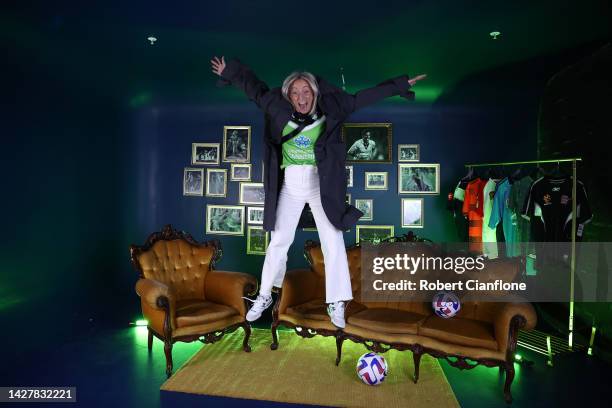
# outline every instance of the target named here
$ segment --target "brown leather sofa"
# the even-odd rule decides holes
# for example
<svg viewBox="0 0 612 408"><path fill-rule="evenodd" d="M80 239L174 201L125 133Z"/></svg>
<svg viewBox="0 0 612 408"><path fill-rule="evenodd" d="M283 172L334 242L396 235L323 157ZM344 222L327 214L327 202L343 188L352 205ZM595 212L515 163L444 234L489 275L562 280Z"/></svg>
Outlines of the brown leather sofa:
<svg viewBox="0 0 612 408"><path fill-rule="evenodd" d="M213 240L199 244L187 233L173 229L171 225L167 225L162 231L151 234L143 246L130 245L131 262L140 275L135 287L141 300L142 312L148 323L148 348L151 352L153 335L163 341L166 358L166 375L170 376L173 368L172 355L172 346L177 341L190 342L198 340L204 343L212 343L221 339L224 335L242 327L245 333L243 348L246 353L250 351L249 340L251 329L245 318L248 308L242 297L254 294L258 286L255 277L242 273L213 270L215 262L220 259L222 251L219 241Z"/></svg>
<svg viewBox="0 0 612 408"><path fill-rule="evenodd" d="M531 304L509 297L507 302L471 302L468 297L463 298L460 312L452 318L444 319L434 315L430 302L364 302L360 300L361 268L361 248L357 245L347 248L347 252L354 298L348 305L346 312L346 329L340 330L332 325L326 311L323 255L319 244L309 240L305 246L305 254L311 268L288 271L273 310L272 334L273 338L272 349L278 348L277 327L281 325L294 328L297 334L304 337L319 335L335 337L337 346L336 366L340 361L343 341L348 340L363 344L369 351L384 352L390 349L412 350L415 368L414 381L418 381L420 357L426 353L438 358L445 358L452 366L462 369L471 369L480 364L490 367L497 366L506 373L504 392L507 403L512 401L510 388L514 377L514 356L519 329L528 330L535 326L537 319L535 311ZM520 274L520 266L516 261L498 260L495 265L510 276ZM415 239L412 235L405 239Z"/></svg>

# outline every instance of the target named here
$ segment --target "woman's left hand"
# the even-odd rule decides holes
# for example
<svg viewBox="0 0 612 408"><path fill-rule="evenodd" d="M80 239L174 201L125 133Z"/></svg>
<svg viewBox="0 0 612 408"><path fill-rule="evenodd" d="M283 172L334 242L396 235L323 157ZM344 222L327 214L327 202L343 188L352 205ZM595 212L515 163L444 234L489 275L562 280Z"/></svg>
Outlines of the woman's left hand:
<svg viewBox="0 0 612 408"><path fill-rule="evenodd" d="M425 74L420 74L415 77L408 80L409 83L411 87L415 85L416 82L426 78L427 75Z"/></svg>

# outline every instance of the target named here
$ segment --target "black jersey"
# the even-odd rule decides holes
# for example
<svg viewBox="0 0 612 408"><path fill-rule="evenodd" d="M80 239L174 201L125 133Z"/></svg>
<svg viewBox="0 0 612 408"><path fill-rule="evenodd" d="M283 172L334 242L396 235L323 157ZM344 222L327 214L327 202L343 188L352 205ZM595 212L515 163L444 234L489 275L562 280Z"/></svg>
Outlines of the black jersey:
<svg viewBox="0 0 612 408"><path fill-rule="evenodd" d="M522 212L523 216L530 219L532 223L536 222L542 225L538 228L532 228L532 240L536 242L562 242L571 241L572 209L572 178L560 178L542 177L534 182L531 187ZM582 236L584 225L592 219L592 215L583 183L577 180L576 215L577 226L575 239L580 240Z"/></svg>

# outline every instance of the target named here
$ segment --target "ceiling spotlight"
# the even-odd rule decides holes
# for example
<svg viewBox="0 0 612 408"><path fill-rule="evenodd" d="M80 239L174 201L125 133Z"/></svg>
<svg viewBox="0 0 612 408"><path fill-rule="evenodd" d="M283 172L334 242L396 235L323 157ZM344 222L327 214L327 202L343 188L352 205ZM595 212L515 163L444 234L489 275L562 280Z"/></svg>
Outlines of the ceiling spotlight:
<svg viewBox="0 0 612 408"><path fill-rule="evenodd" d="M500 37L501 33L498 31L493 31L488 34L492 37L492 39L496 40L499 35Z"/></svg>
<svg viewBox="0 0 612 408"><path fill-rule="evenodd" d="M153 36L149 36L147 39L149 42L150 40L150 45L154 45L157 40L157 38Z"/></svg>

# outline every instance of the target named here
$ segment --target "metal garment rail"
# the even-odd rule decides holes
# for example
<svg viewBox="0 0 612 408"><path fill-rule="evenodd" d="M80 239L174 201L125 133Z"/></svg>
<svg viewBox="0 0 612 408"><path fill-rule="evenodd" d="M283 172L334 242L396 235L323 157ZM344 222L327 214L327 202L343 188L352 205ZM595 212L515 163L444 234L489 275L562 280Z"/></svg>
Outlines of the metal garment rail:
<svg viewBox="0 0 612 408"><path fill-rule="evenodd" d="M478 163L466 164L465 167L469 168L482 167L505 166L509 166L527 164L537 164L571 162L572 166L572 231L570 273L570 300L569 305L568 338L567 342L569 351L573 350L574 314L575 269L576 269L575 259L576 249L576 208L577 182L577 162L582 160L582 158L564 158L562 159L553 159L511 162L491 163ZM595 328L593 327L590 345L591 347ZM551 353L547 353L551 359Z"/></svg>

